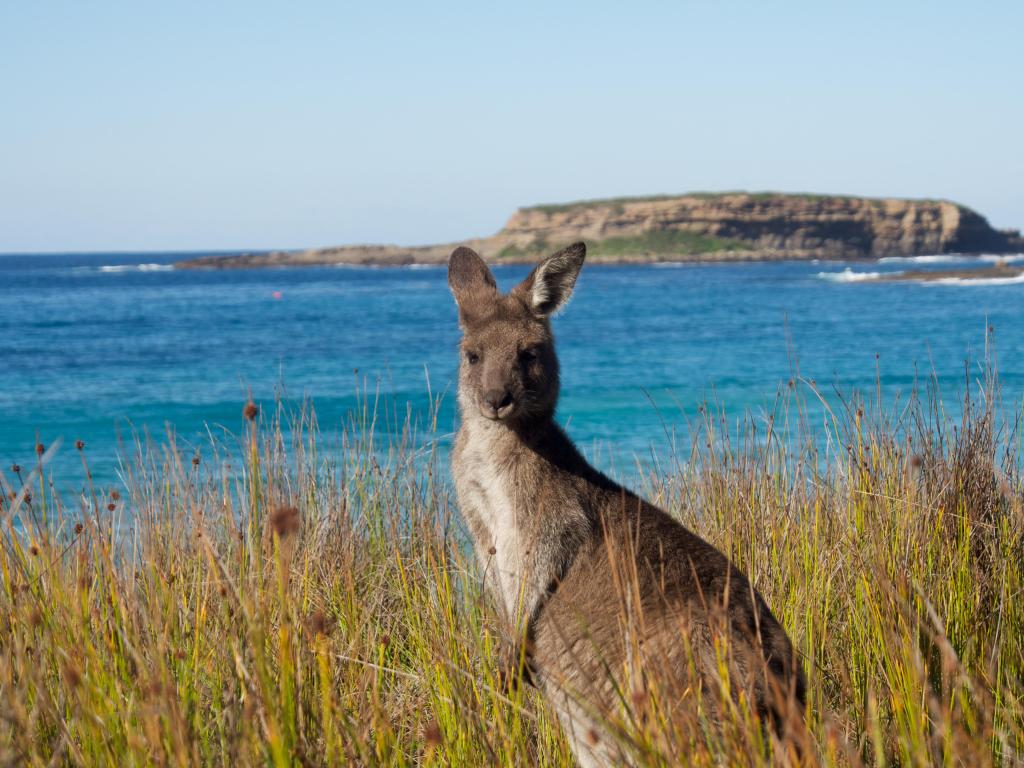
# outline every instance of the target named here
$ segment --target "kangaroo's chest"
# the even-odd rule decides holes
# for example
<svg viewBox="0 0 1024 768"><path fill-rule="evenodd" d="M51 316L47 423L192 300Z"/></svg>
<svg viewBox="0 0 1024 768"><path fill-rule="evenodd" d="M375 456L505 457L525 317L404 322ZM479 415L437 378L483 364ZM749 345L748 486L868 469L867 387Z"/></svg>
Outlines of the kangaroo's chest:
<svg viewBox="0 0 1024 768"><path fill-rule="evenodd" d="M523 598L524 573L530 548L526 517L527 495L517 482L515 472L496 456L486 440L470 439L463 445L455 464L455 477L460 509L470 528L478 561L486 576L486 583L512 617L520 612L516 610Z"/></svg>

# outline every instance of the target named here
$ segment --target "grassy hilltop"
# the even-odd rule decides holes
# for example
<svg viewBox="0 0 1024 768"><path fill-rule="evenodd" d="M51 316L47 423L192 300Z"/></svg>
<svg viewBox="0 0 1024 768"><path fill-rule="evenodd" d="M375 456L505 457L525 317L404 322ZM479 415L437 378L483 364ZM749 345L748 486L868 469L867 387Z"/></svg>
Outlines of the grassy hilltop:
<svg viewBox="0 0 1024 768"><path fill-rule="evenodd" d="M311 416L248 413L237 445L212 445L194 458L167 444L142 451L117 488L86 487L79 496L60 496L44 464L3 469L0 565L0 765L569 765L569 752L552 714L530 687L505 689L496 669L500 633L454 512L447 471L430 445L411 431L401 444L381 445L375 435L379 414L369 405L353 418L341 447L328 450ZM984 404L967 403L964 418L948 419L933 401L916 402L890 414L854 400L828 416L827 435L810 435L801 398L819 395L800 382L784 390L772 417L730 434L716 409L701 408L689 450L636 482L647 495L729 554L751 577L800 650L809 685L804 765L1020 765L1024 755L1024 501L1018 433L1006 431L997 415L997 388L988 380ZM798 760L765 740L743 706L727 706L722 729L709 728L690 701L677 707L642 686L626 695L618 735L645 765L787 765Z"/></svg>

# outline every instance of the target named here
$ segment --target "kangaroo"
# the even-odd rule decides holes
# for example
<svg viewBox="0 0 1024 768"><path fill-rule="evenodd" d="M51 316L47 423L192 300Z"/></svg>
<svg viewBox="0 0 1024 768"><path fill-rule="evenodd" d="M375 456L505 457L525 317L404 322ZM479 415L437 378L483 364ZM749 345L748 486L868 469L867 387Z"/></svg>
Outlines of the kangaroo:
<svg viewBox="0 0 1024 768"><path fill-rule="evenodd" d="M585 258L585 244L576 243L545 259L506 296L499 293L493 274L476 252L460 246L450 256L448 278L457 306L462 335L458 390L460 423L451 458L459 508L467 524L485 583L513 640L512 657L525 660L523 675L539 687L552 705L578 762L583 766L619 764L630 759L613 723L615 712L629 707L630 691L658 670L661 682L676 680L679 705L693 704L694 690L713 720L716 711L712 689L721 687L721 638L728 639L731 690L744 689L755 714L771 721L778 733L789 719L802 717L805 683L788 637L759 594L722 553L669 516L592 468L553 418L559 393L559 369L550 319L569 299Z"/></svg>

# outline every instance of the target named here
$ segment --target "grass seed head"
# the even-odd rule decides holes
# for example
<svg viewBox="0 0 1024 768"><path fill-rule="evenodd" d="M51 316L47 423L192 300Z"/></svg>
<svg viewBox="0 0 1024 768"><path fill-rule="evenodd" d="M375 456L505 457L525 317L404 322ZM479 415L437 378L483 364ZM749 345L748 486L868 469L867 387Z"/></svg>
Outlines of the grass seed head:
<svg viewBox="0 0 1024 768"><path fill-rule="evenodd" d="M632 703L635 710L640 710L644 709L648 700L647 691L642 688L636 688L632 693Z"/></svg>
<svg viewBox="0 0 1024 768"><path fill-rule="evenodd" d="M442 741L442 734L441 729L436 719L432 719L426 726L424 732L424 739L428 747L435 747L440 745Z"/></svg>
<svg viewBox="0 0 1024 768"><path fill-rule="evenodd" d="M63 672L65 680L69 688L74 689L78 687L81 683L81 673L73 664L69 663L64 666Z"/></svg>
<svg viewBox="0 0 1024 768"><path fill-rule="evenodd" d="M280 538L284 538L298 531L301 523L300 513L297 507L281 505L275 508L271 513L269 519L270 525Z"/></svg>
<svg viewBox="0 0 1024 768"><path fill-rule="evenodd" d="M254 421L257 417L259 413L259 407L250 399L245 405L243 409L243 415L246 420L250 421Z"/></svg>
<svg viewBox="0 0 1024 768"><path fill-rule="evenodd" d="M322 610L316 610L307 618L307 628L314 637L321 636L325 636L330 634L331 626L330 620Z"/></svg>
<svg viewBox="0 0 1024 768"><path fill-rule="evenodd" d="M38 456L42 456L45 452L45 447L43 443L40 442L35 445L35 451Z"/></svg>

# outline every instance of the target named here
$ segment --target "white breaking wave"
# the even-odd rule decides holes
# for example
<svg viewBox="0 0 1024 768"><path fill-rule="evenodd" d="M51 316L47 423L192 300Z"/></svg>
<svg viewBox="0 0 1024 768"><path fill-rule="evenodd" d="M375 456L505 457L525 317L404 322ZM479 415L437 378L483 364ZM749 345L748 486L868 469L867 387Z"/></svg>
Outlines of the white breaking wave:
<svg viewBox="0 0 1024 768"><path fill-rule="evenodd" d="M1024 261L1024 254L985 254L975 255L953 254L934 254L930 255L885 257L878 259L878 263L919 264L965 264L981 262L990 263L1016 263Z"/></svg>
<svg viewBox="0 0 1024 768"><path fill-rule="evenodd" d="M146 263L142 264L112 265L104 265L99 267L100 271L106 273L118 273L138 271L145 272L172 271L175 267L170 264Z"/></svg>
<svg viewBox="0 0 1024 768"><path fill-rule="evenodd" d="M834 282L858 282L877 279L884 274L898 274L900 273L862 272L855 272L848 267L840 272L819 272L816 276L822 279Z"/></svg>
<svg viewBox="0 0 1024 768"><path fill-rule="evenodd" d="M927 264L946 264L963 263L972 260L974 257L965 256L960 254L933 254L935 255L901 256L885 257L878 259L878 263L898 263Z"/></svg>
<svg viewBox="0 0 1024 768"><path fill-rule="evenodd" d="M998 286L1020 284L1024 284L1024 272L1023 274L1011 277L989 278L980 278L976 279L955 277L944 278L928 281L921 281L931 285L956 286Z"/></svg>

